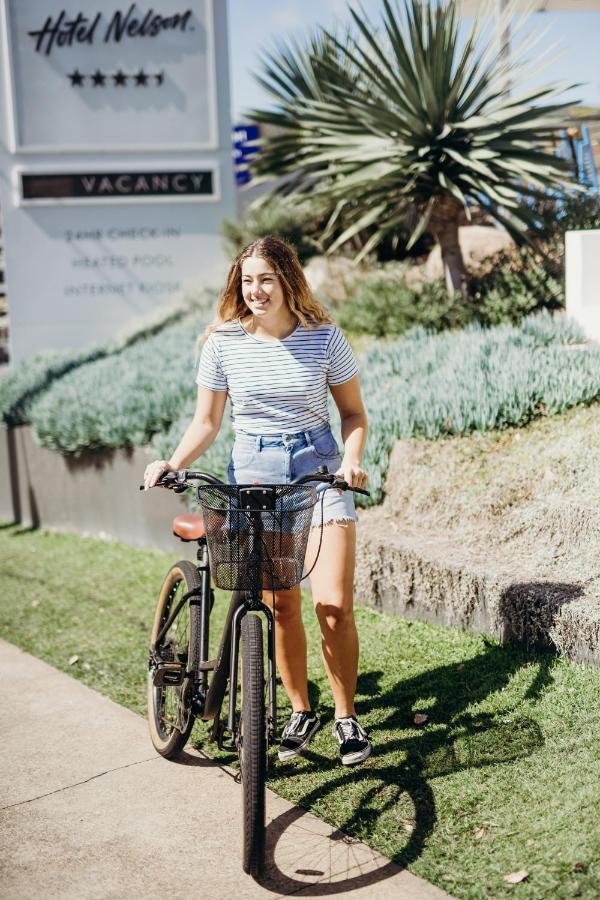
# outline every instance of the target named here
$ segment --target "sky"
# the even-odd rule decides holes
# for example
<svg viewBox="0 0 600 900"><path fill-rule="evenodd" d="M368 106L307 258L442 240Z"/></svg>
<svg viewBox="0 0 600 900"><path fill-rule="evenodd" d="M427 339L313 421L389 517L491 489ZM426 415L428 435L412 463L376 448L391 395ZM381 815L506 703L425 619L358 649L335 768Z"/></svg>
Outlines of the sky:
<svg viewBox="0 0 600 900"><path fill-rule="evenodd" d="M275 38L290 35L301 37L317 26L330 28L337 23L346 24L351 20L346 0L242 0L228 0L232 106L233 122L244 122L244 110L254 107L263 108L270 105L269 97L255 81L252 74L260 70L262 52L272 46ZM586 105L600 107L600 12L586 12L570 13L533 13L528 27L539 31L549 26L549 33L544 39L545 44L560 43L561 56L530 83L554 81L584 82L579 88L564 97L569 100L579 99ZM362 5L369 17L376 21L382 5L380 0L363 0ZM473 19L465 19L464 27L468 27Z"/></svg>

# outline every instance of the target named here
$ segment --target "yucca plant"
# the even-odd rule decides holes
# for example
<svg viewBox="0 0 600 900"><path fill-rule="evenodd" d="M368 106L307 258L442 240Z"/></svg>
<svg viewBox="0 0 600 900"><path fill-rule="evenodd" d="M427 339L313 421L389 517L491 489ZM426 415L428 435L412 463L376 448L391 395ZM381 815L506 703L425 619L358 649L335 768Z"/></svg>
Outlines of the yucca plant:
<svg viewBox="0 0 600 900"><path fill-rule="evenodd" d="M458 223L463 210L470 219L470 204L479 204L521 242L537 227L534 209L522 202L524 197L538 199L571 179L567 163L554 156L550 142L561 125L560 111L569 104L555 101L561 93L574 85L556 84L516 91L532 72L527 60L542 35L523 37L523 15L513 24L511 57L499 52L490 32L490 16L477 18L469 35L461 42L459 8L455 0L447 2L404 0L402 5L382 0L381 26L377 29L362 9L349 8L356 31L342 39L324 29L311 36L303 46L299 42L281 43L267 55L258 79L275 101L274 109L252 110L251 119L274 128L253 168L259 177L289 176L276 190L294 195L306 193L329 201L331 214L324 238L332 251L367 229L369 235L358 256L363 256L375 249L385 236L398 235L411 222L408 248L427 230L440 245L448 291L465 291L465 269L458 240ZM507 20L517 12L513 2L505 11Z"/></svg>

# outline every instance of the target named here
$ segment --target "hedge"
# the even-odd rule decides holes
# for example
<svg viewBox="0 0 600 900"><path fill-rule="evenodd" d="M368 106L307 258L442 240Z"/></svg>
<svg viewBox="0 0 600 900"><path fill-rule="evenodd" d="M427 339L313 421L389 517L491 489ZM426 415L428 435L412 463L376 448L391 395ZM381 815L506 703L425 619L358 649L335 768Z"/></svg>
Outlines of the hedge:
<svg viewBox="0 0 600 900"><path fill-rule="evenodd" d="M537 415L559 413L579 403L588 403L600 398L600 348L573 349L584 338L577 326L562 317L553 319L548 312L525 318L519 327L506 325L488 329L473 324L461 332L446 332L435 335L416 329L394 342L368 352L361 361L361 375L369 419L370 435L363 462L370 475L371 504L380 503L391 449L396 439L414 437L429 438L523 425Z"/></svg>
<svg viewBox="0 0 600 900"><path fill-rule="evenodd" d="M129 346L119 353L101 358L75 369L54 383L30 407L30 420L40 443L50 449L66 452L76 452L91 448L128 446L147 443L156 432L165 430L180 413L193 390L195 362L195 338L205 328L206 317L196 315Z"/></svg>
<svg viewBox="0 0 600 900"><path fill-rule="evenodd" d="M122 353L135 344L159 333L164 329L184 320L192 314L194 309L205 310L214 304L214 297L208 293L197 297L188 297L184 304L167 309L147 318L143 325L136 324L132 330L124 330L119 339L102 346L93 346L84 350L57 352L45 352L18 364L0 377L0 424L11 427L30 423L30 410L35 400L63 376L75 369L103 358Z"/></svg>
<svg viewBox="0 0 600 900"><path fill-rule="evenodd" d="M381 502L391 448L398 438L421 437L431 438L522 425L536 416L558 413L580 403L588 403L600 398L600 349L574 347L584 338L576 325L565 318L543 313L523 320L520 326L499 326L488 330L475 324L463 331L432 334L418 328L394 342L383 345L363 355L360 360L361 379L369 423L369 438L364 456L372 498L357 501L367 506ZM202 458L200 466L221 476L225 473L232 439L231 426L227 412L224 426L216 442ZM155 437L154 446L158 457L169 457L193 415L192 401L166 434ZM330 410L332 422L339 421L331 399Z"/></svg>
<svg viewBox="0 0 600 900"><path fill-rule="evenodd" d="M558 413L580 403L589 403L600 398L600 348L573 346L584 339L578 328L562 316L555 318L546 313L526 318L517 326L505 325L487 329L477 325L436 335L418 327L396 340L377 347L362 355L359 361L370 430L364 461L370 477L371 503L381 502L390 449L398 438L423 436L427 438L522 425L535 416ZM119 447L153 442L157 456L169 457L193 415L195 392L195 340L204 327L206 314L197 314L122 349L73 369L51 385L31 403L30 417L39 442L50 448L71 453L94 447ZM228 410L219 438L202 459L202 467L224 476L233 435ZM331 400L332 422L339 420Z"/></svg>

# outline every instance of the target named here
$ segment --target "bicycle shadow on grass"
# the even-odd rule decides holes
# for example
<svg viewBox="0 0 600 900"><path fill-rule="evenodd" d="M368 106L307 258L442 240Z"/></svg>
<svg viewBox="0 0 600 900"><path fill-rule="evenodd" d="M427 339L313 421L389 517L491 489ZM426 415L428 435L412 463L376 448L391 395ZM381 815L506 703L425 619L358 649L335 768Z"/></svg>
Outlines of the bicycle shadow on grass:
<svg viewBox="0 0 600 900"><path fill-rule="evenodd" d="M385 674L376 670L360 675L357 694L358 708L373 740L374 754L360 766L342 769L333 748L327 756L310 748L302 760L277 765L272 785L277 792L280 779L286 783L285 793L300 807L276 818L267 828L269 870L261 884L290 893L310 884L313 896L347 892L388 877L418 859L438 820L432 784L433 780L466 769L474 770L525 757L543 745L543 735L537 723L518 709L523 701L539 697L552 681L553 653L538 654L534 657L516 646L503 647L487 641L484 652L463 662L440 666L399 681L385 691L381 686ZM306 851L299 847L297 857L291 860L279 850L286 830L300 824L307 809L336 825L338 841L362 840L378 847L394 864L360 865L349 850L346 860L338 852L335 877L314 863L309 841ZM533 670L520 700L494 712L470 712L476 705L502 689L523 666ZM429 717L424 728L415 728L414 715L422 710ZM325 731L332 720L332 707L320 710ZM302 790L302 780L308 781L309 788ZM303 868L303 859L313 863ZM312 882L303 879L311 873Z"/></svg>

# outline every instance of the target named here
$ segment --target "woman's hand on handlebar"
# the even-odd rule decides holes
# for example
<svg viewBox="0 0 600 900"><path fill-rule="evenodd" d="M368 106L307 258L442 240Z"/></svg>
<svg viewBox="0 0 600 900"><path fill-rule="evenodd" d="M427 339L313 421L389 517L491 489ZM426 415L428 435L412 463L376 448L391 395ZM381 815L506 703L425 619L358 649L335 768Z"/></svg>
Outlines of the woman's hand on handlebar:
<svg viewBox="0 0 600 900"><path fill-rule="evenodd" d="M350 488L366 489L365 488L368 477L367 473L362 469L359 462L355 461L349 461L344 457L339 468L334 474L344 480Z"/></svg>
<svg viewBox="0 0 600 900"><path fill-rule="evenodd" d="M165 473L177 471L165 460L161 460L160 459L149 463L144 472L144 489L147 490L155 486L159 480Z"/></svg>

